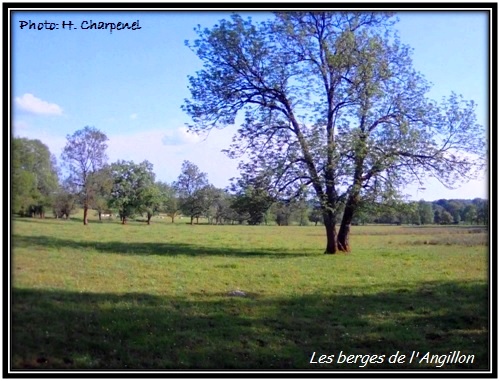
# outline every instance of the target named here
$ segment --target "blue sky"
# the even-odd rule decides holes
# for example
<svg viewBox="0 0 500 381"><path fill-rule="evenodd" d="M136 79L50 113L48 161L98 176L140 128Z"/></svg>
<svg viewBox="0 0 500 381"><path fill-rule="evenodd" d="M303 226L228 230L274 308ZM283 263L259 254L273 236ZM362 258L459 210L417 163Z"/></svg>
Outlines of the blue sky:
<svg viewBox="0 0 500 381"><path fill-rule="evenodd" d="M185 126L191 119L179 108L189 95L187 77L201 68L201 62L184 44L184 40L192 40L196 37L193 28L198 24L208 28L230 13L197 11L167 12L48 12L13 12L11 28L11 91L13 136L41 139L59 160L67 135L88 125L103 131L109 138L108 156L111 163L119 159L152 162L158 180L172 182L179 176L182 160L189 160L208 173L209 181L219 187L227 187L229 178L238 175L237 162L226 157L220 150L228 147L236 127L214 131L207 137L199 137L187 132ZM478 122L488 127L488 17L486 13L472 12L405 12L397 14L400 20L396 25L402 41L414 49L414 65L434 86L429 95L437 100L453 91L477 102ZM466 198L487 197L487 177L450 191L435 181L429 181L424 192L416 185L405 190L413 199ZM80 29L83 20L111 22L139 22L140 29L115 31ZM59 30L33 30L20 28L21 21L40 23L47 21L59 24ZM264 19L268 14L244 12L256 20ZM72 30L62 28L62 21L73 23Z"/></svg>

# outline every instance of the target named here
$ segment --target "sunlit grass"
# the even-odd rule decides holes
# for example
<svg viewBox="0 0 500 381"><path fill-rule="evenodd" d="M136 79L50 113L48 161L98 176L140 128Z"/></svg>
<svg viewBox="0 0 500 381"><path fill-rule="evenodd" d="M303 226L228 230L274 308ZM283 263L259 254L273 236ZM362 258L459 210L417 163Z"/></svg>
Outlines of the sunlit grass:
<svg viewBox="0 0 500 381"><path fill-rule="evenodd" d="M352 253L329 256L322 254L325 239L322 227L234 226L193 226L156 219L151 226L136 221L124 226L115 221L93 222L85 227L78 221L14 219L12 236L12 290L13 367L18 368L109 368L212 369L327 368L358 367L354 365L314 365L309 363L312 352L337 353L341 350L356 354L372 353L391 354L396 351L427 350L445 354L453 350L476 354L477 361L468 368L483 369L488 366L488 251L483 234L456 227L423 228L379 226L353 226ZM246 292L246 297L229 296L234 289Z"/></svg>

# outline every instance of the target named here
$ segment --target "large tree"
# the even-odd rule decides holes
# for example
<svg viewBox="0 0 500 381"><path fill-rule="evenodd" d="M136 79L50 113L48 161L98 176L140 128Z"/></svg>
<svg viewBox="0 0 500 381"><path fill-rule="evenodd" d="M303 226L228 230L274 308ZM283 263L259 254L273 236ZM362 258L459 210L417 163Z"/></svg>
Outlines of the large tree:
<svg viewBox="0 0 500 381"><path fill-rule="evenodd" d="M97 191L100 187L96 183L101 178L95 175L105 166L107 158L106 153L108 137L105 134L94 127L87 126L82 129L77 131L72 135L67 135L67 142L62 154L62 160L67 166L69 170L69 180L77 189L83 208L84 215L83 220L84 225L88 225L88 211L98 193Z"/></svg>
<svg viewBox="0 0 500 381"><path fill-rule="evenodd" d="M38 215L43 218L46 207L51 206L55 193L58 189L58 176L55 158L50 152L47 146L39 140L35 140L24 138L14 138L11 143L11 150L12 154L11 159L12 170L11 174L12 188L12 211L24 215Z"/></svg>
<svg viewBox="0 0 500 381"><path fill-rule="evenodd" d="M189 77L191 98L186 100L183 109L194 119L190 129L203 131L234 124L238 115L245 116L229 152L234 157L246 152L254 164L248 173L270 172L275 190L294 196L308 186L312 187L320 204L327 237L326 253L350 250L349 240L350 224L363 201L375 201L396 196L406 184L433 176L447 186L452 186L458 178L473 178L484 164L485 148L485 130L475 122L474 105L453 94L439 104L425 96L430 86L421 75L413 69L409 47L400 42L393 26L392 15L384 12L277 12L272 20L256 24L236 14L209 29L197 28L198 38L189 45L203 62L203 69Z"/></svg>

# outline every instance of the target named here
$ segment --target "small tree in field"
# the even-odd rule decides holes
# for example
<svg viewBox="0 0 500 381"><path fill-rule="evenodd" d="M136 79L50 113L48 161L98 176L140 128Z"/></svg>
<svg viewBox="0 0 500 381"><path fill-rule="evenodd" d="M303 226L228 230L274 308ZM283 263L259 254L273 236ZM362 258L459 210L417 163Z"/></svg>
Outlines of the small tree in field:
<svg viewBox="0 0 500 381"><path fill-rule="evenodd" d="M269 190L269 182L267 176L242 176L233 183L231 187L235 196L232 203L232 208L236 211L239 216L245 217L249 225L258 225L265 221L265 216L275 199Z"/></svg>
<svg viewBox="0 0 500 381"><path fill-rule="evenodd" d="M162 209L167 199L158 183L154 183L149 186L144 188L141 194L142 204L141 211L146 213L147 221L148 226L151 221L152 216L159 213Z"/></svg>
<svg viewBox="0 0 500 381"><path fill-rule="evenodd" d="M164 198L162 206L161 211L165 212L171 219L171 222L174 223L176 218L181 212L180 208L180 204L179 200L175 186L166 183L158 182L157 185Z"/></svg>
<svg viewBox="0 0 500 381"><path fill-rule="evenodd" d="M119 161L111 165L111 171L113 182L110 199L110 206L118 210L122 224L126 224L128 219L136 214L141 212L149 205L151 192L150 194L151 187L154 185L154 176L152 164L147 161L137 164L131 161Z"/></svg>
<svg viewBox="0 0 500 381"><path fill-rule="evenodd" d="M88 191L90 198L90 207L96 210L98 215L99 221L102 221L102 214L109 210L109 201L111 193L113 182L111 175L111 169L109 165L105 165L100 169L89 176L88 182L90 185Z"/></svg>
<svg viewBox="0 0 500 381"><path fill-rule="evenodd" d="M188 161L184 161L181 169L181 173L174 185L179 196L180 208L183 214L190 217L191 224L194 224L194 219L200 217L205 209L204 196L205 194L203 190L208 184L207 174L200 171L196 165Z"/></svg>
<svg viewBox="0 0 500 381"><path fill-rule="evenodd" d="M276 12L273 19L259 23L234 15L209 29L197 28L198 38L189 45L203 63L203 69L189 77L191 98L186 100L183 109L194 119L190 129L203 131L233 125L238 115L244 118L228 154L235 158L245 153L252 158L245 174L258 176L265 173L277 194L299 195L305 187L311 187L321 208L326 234L326 254L350 250L349 235L353 218L365 200L398 195L406 184L432 176L447 186L475 177L485 164L485 130L476 123L473 103L453 94L439 103L426 97L430 85L412 66L410 47L401 43L394 29L393 14L385 12L357 12L296 11L292 12ZM341 226L337 234L337 220Z"/></svg>
<svg viewBox="0 0 500 381"><path fill-rule="evenodd" d="M107 136L96 128L87 126L84 129L76 131L73 135L67 135L67 142L62 154L62 160L70 170L69 181L77 190L83 207L83 224L88 225L88 211L97 196L98 192L96 192L99 187L97 183L99 178L96 174L102 169L106 162L107 157L105 152L107 148Z"/></svg>
<svg viewBox="0 0 500 381"><path fill-rule="evenodd" d="M72 214L76 213L77 209L77 204L78 198L71 186L66 181L60 188L56 193L54 197L53 206L53 213L56 218L63 218L68 219Z"/></svg>

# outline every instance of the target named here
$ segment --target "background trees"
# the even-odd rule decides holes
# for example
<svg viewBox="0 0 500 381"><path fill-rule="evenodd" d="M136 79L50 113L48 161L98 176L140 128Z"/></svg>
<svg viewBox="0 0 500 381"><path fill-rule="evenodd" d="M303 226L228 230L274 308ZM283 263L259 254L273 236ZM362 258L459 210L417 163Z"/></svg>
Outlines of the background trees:
<svg viewBox="0 0 500 381"><path fill-rule="evenodd" d="M11 143L12 153L12 211L22 215L36 215L43 217L47 208L52 206L54 196L58 188L58 176L55 158L51 154L47 146L40 141L23 138L14 138Z"/></svg>
<svg viewBox="0 0 500 381"><path fill-rule="evenodd" d="M107 158L105 152L107 148L106 142L108 139L105 134L93 127L86 126L84 129L76 131L73 135L67 135L67 142L62 154L62 160L67 166L69 170L69 180L77 190L80 197L84 213L83 222L84 226L88 224L88 210L91 206L98 196L100 187L97 182L103 178L95 175L105 166Z"/></svg>
<svg viewBox="0 0 500 381"><path fill-rule="evenodd" d="M232 222L234 218L234 214L231 207L232 197L227 191L210 186L210 190L209 191L211 194L209 198L209 206L207 214L208 222L217 225L225 223Z"/></svg>
<svg viewBox="0 0 500 381"><path fill-rule="evenodd" d="M434 215L433 213L432 204L421 199L418 203L418 208L419 220L420 224L432 224Z"/></svg>
<svg viewBox="0 0 500 381"><path fill-rule="evenodd" d="M327 238L326 253L350 250L349 239L350 225L365 200L375 200L379 197L390 198L399 193L405 184L432 176L450 187L459 178L471 178L485 165L485 130L475 122L474 105L453 94L439 104L425 97L430 85L412 67L410 48L401 44L393 28L392 15L384 12L277 12L273 20L256 24L235 15L210 29L197 28L198 38L189 45L202 61L204 68L189 78L191 99L186 100L183 108L193 119L192 130L205 130L234 124L239 111L244 117L229 153L235 157L244 152L250 155L253 166L248 166L247 175L263 172L269 174L274 189L279 193L297 194L306 186L312 187L321 208ZM337 236L336 223L340 216L341 225Z"/></svg>
<svg viewBox="0 0 500 381"><path fill-rule="evenodd" d="M159 213L163 208L168 196L164 191L158 183L152 183L151 185L144 187L140 196L142 200L141 204L142 204L139 208L139 212L146 213L147 223L149 226L152 216ZM153 178L154 180L154 173Z"/></svg>
<svg viewBox="0 0 500 381"><path fill-rule="evenodd" d="M489 223L489 202L490 201L477 198L472 201L472 203L476 206L477 214L477 222L486 225Z"/></svg>
<svg viewBox="0 0 500 381"><path fill-rule="evenodd" d="M53 213L56 218L63 218L68 219L72 214L76 213L78 205L78 197L75 191L71 188L71 184L66 180L59 188L55 194L53 202Z"/></svg>
<svg viewBox="0 0 500 381"><path fill-rule="evenodd" d="M162 194L164 198L162 206L160 210L164 212L171 218L171 222L174 223L175 219L180 213L180 204L178 196L177 191L174 185L172 185L162 182L157 182L157 186Z"/></svg>
<svg viewBox="0 0 500 381"><path fill-rule="evenodd" d="M238 218L241 222L245 220L251 225L256 225L265 221L266 212L267 212L275 200L273 196L269 191L269 178L263 175L257 176L252 176L243 174L241 178L237 179L232 185L231 190L234 192L235 196L232 203L232 208L237 212Z"/></svg>
<svg viewBox="0 0 500 381"><path fill-rule="evenodd" d="M207 174L200 171L196 165L188 161L184 161L181 169L181 173L174 185L178 193L179 197L180 208L183 214L190 217L191 224L193 224L195 218L199 218L206 209L207 204L205 199L207 195L204 189L208 184Z"/></svg>
<svg viewBox="0 0 500 381"><path fill-rule="evenodd" d="M148 224L154 214L164 213L174 221L181 213L179 184L184 184L184 196L190 188L194 196L188 210L192 219L203 217L211 224L244 223L252 224L306 225L308 221L314 224L323 221L323 209L314 195L303 193L304 197L288 198L277 195L272 183L272 177L261 172L258 176L249 174L243 169L241 177L234 179L230 189L219 189L209 183L207 177L193 163L185 162L178 182L171 184L156 182L152 166L148 161L138 164L131 162L119 161L111 165L106 165L89 176L88 184L92 184L89 192L92 196L89 206L99 214L116 209L121 217L122 224L135 215L145 215ZM17 138L12 140L12 212L24 216L42 216L50 207L57 218L68 218L83 205L79 187L69 177L59 183L54 157L41 141ZM472 200L444 199L433 201L409 201L379 198L370 201L365 200L359 206L352 224L413 224L417 225L440 224L452 224L487 225L489 216L489 201L478 198ZM197 187L191 187L194 178L200 180ZM186 197L181 201L189 201Z"/></svg>
<svg viewBox="0 0 500 381"><path fill-rule="evenodd" d="M145 209L154 207L154 190L152 190L155 176L153 172L153 165L147 161L144 161L139 164L129 161L121 160L111 165L111 174L113 181L109 203L112 208L116 208L123 225L128 221L126 220L135 214L144 211Z"/></svg>

